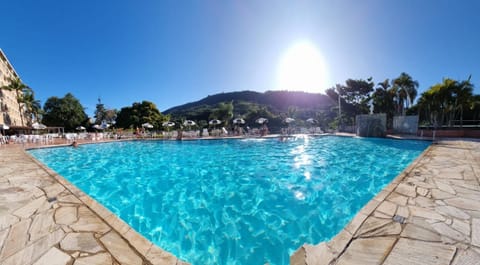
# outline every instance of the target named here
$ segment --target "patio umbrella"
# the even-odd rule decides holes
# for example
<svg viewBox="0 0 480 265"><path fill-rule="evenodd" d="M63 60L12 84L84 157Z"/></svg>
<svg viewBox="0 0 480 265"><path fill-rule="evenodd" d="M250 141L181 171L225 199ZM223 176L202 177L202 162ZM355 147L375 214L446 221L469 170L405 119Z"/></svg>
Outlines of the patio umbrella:
<svg viewBox="0 0 480 265"><path fill-rule="evenodd" d="M223 122L217 119L213 119L215 120L210 120L209 123L211 125L218 125L222 123Z"/></svg>
<svg viewBox="0 0 480 265"><path fill-rule="evenodd" d="M36 122L32 124L32 128L36 130L43 130L47 128L47 126L43 124L41 124L37 122Z"/></svg>
<svg viewBox="0 0 480 265"><path fill-rule="evenodd" d="M306 120L308 123L314 124L318 122L318 121L312 118L310 118Z"/></svg>
<svg viewBox="0 0 480 265"><path fill-rule="evenodd" d="M82 126L78 126L77 128L76 126L76 130L80 131L85 130L86 130L86 128Z"/></svg>
<svg viewBox="0 0 480 265"><path fill-rule="evenodd" d="M260 117L262 118L258 118L256 121L256 123L261 124L268 123L268 119L264 118Z"/></svg>
<svg viewBox="0 0 480 265"><path fill-rule="evenodd" d="M103 130L102 126L97 124L96 124L92 126L93 128L99 130Z"/></svg>
<svg viewBox="0 0 480 265"><path fill-rule="evenodd" d="M5 130L8 130L10 127L8 125L4 124L0 124L0 128L2 129L3 133L4 136L5 134Z"/></svg>
<svg viewBox="0 0 480 265"><path fill-rule="evenodd" d="M295 119L288 117L284 120L287 124L289 124L294 121L295 121Z"/></svg>
<svg viewBox="0 0 480 265"><path fill-rule="evenodd" d="M153 125L147 122L147 123L142 124L142 127L146 128L151 129L154 127Z"/></svg>
<svg viewBox="0 0 480 265"><path fill-rule="evenodd" d="M183 122L184 126L193 126L197 124L193 121L191 120L187 120Z"/></svg>
<svg viewBox="0 0 480 265"><path fill-rule="evenodd" d="M245 124L245 120L241 118L237 118L233 120L233 124Z"/></svg>
<svg viewBox="0 0 480 265"><path fill-rule="evenodd" d="M168 122L163 122L162 125L164 127L171 127L175 125L175 123L170 121L166 121Z"/></svg>

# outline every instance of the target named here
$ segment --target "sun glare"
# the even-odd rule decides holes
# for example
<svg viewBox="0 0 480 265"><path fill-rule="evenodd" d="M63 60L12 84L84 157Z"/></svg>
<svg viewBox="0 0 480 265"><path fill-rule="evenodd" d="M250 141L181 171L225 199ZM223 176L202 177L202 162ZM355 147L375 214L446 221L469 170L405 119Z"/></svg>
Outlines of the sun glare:
<svg viewBox="0 0 480 265"><path fill-rule="evenodd" d="M307 41L303 41L297 43L288 49L279 62L277 73L277 83L276 88L280 90L301 91L316 93L323 93L328 83L328 74L324 59L318 49L311 43Z"/></svg>

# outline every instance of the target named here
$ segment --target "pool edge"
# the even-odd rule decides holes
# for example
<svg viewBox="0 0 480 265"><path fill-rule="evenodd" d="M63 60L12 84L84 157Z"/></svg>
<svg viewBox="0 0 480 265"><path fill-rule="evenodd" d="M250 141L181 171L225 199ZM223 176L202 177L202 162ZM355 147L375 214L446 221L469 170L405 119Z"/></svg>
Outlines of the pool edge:
<svg viewBox="0 0 480 265"><path fill-rule="evenodd" d="M329 264L333 261L337 260L343 253L351 242L355 234L365 221L377 208L397 187L409 174L428 153L430 153L433 147L433 142L413 161L374 197L363 206L348 224L343 227L341 231L336 234L331 240L319 242L317 244L313 245L305 243L296 250L290 257L290 265L302 265L311 264L309 258L305 253L314 248L320 249L316 253L322 253L321 257L317 256L311 258L317 261L322 260L322 264Z"/></svg>

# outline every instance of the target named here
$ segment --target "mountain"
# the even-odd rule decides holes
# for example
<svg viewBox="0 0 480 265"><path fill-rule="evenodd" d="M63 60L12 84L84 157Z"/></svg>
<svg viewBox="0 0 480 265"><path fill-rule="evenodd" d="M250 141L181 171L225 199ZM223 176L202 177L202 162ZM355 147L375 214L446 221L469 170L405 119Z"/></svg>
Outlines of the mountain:
<svg viewBox="0 0 480 265"><path fill-rule="evenodd" d="M220 94L210 95L198 101L188 103L165 110L163 114L169 114L173 117L180 117L178 116L189 117L192 113L205 112L214 108L221 102L233 102L235 115L242 115L246 113L240 113L244 108L245 103L249 103L254 106L262 106L267 108L273 113L278 114L287 112L291 106L299 110L310 111L329 110L334 103L329 97L323 94L292 91L267 91L263 93L252 91L240 91L240 92L218 93Z"/></svg>

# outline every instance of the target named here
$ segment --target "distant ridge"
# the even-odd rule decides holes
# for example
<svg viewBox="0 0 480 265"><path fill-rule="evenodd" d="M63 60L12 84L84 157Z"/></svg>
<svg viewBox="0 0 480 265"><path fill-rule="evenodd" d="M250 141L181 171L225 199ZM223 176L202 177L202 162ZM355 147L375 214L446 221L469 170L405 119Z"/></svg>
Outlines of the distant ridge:
<svg viewBox="0 0 480 265"><path fill-rule="evenodd" d="M318 93L311 93L295 91L267 91L263 93L252 91L237 91L239 92L218 93L220 94L210 95L200 100L173 107L164 111L163 114L170 114L173 116L180 115L194 109L207 106L212 108L217 106L220 102L229 102L233 101L235 107L235 103L244 102L248 102L260 105L264 105L275 112L283 112L287 111L289 107L295 107L301 109L317 110L330 108L334 103L328 96Z"/></svg>

